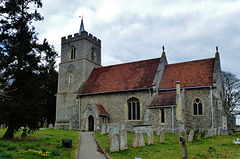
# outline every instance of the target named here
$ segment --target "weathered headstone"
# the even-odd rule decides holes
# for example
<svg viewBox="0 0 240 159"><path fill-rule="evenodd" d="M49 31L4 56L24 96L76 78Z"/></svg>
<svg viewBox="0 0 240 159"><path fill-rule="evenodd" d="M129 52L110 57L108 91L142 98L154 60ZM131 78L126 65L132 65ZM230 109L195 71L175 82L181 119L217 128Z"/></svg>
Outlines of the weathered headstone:
<svg viewBox="0 0 240 159"><path fill-rule="evenodd" d="M153 136L153 132L152 128L148 128L150 129L147 131L147 137L148 145L152 145L154 142Z"/></svg>
<svg viewBox="0 0 240 159"><path fill-rule="evenodd" d="M196 141L198 140L198 137L199 129L198 129L194 131L194 136L193 140Z"/></svg>
<svg viewBox="0 0 240 159"><path fill-rule="evenodd" d="M53 124L49 124L49 129L53 129Z"/></svg>
<svg viewBox="0 0 240 159"><path fill-rule="evenodd" d="M157 136L159 136L162 129L163 128L158 128L157 131Z"/></svg>
<svg viewBox="0 0 240 159"><path fill-rule="evenodd" d="M119 151L119 144L118 135L116 134L111 134L110 137L110 153L113 152Z"/></svg>
<svg viewBox="0 0 240 159"><path fill-rule="evenodd" d="M112 134L120 134L119 125L120 124L116 124L112 125L109 131L109 136Z"/></svg>
<svg viewBox="0 0 240 159"><path fill-rule="evenodd" d="M213 137L213 131L214 131L212 127L211 130L210 128L207 134L207 135L206 139L207 138Z"/></svg>
<svg viewBox="0 0 240 159"><path fill-rule="evenodd" d="M111 123L107 123L107 126L106 133L110 133L109 132L112 125Z"/></svg>
<svg viewBox="0 0 240 159"><path fill-rule="evenodd" d="M120 140L120 150L124 150L128 148L127 141L127 133L125 129L125 125L123 124L121 125L120 134L120 138L119 136Z"/></svg>
<svg viewBox="0 0 240 159"><path fill-rule="evenodd" d="M182 155L183 159L187 159L187 148L186 144L187 146L186 139L186 131L182 130L183 131L180 131L179 139L182 144Z"/></svg>
<svg viewBox="0 0 240 159"><path fill-rule="evenodd" d="M165 130L163 127L160 132L159 141L159 143L163 143L164 142Z"/></svg>
<svg viewBox="0 0 240 159"><path fill-rule="evenodd" d="M188 137L188 142L192 142L193 141L193 137L194 133L193 130L191 130Z"/></svg>
<svg viewBox="0 0 240 159"><path fill-rule="evenodd" d="M144 139L142 133L143 132L135 132L133 140L133 147L135 148L136 147L140 147L145 146Z"/></svg>
<svg viewBox="0 0 240 159"><path fill-rule="evenodd" d="M43 128L47 128L47 124L49 123L45 122L44 121Z"/></svg>
<svg viewBox="0 0 240 159"><path fill-rule="evenodd" d="M106 124L102 124L101 131L101 135L107 134L106 133Z"/></svg>

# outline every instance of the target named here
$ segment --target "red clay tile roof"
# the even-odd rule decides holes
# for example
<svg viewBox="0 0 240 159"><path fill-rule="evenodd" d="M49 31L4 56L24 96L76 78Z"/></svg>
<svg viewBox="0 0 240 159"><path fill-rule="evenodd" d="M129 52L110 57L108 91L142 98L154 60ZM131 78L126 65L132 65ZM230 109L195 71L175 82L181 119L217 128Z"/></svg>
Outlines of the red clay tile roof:
<svg viewBox="0 0 240 159"><path fill-rule="evenodd" d="M109 115L106 111L102 105L98 104L96 104L96 105L99 110L101 115L102 114Z"/></svg>
<svg viewBox="0 0 240 159"><path fill-rule="evenodd" d="M185 87L202 86L207 86L212 85L213 72L214 62L214 58L210 58L212 59L208 59L193 61L166 65L165 68L162 79L159 86L159 89L163 89L174 88L176 87L175 83L176 81L180 81L181 83L181 87Z"/></svg>
<svg viewBox="0 0 240 159"><path fill-rule="evenodd" d="M172 92L161 92L157 95L155 96L150 105L151 106L163 106L176 105L176 92L174 91Z"/></svg>
<svg viewBox="0 0 240 159"><path fill-rule="evenodd" d="M152 85L153 80L160 60L160 58L155 58L157 59L153 59L135 62L129 63L110 66L104 67L99 67L94 69L90 75L84 87L77 93L82 94L87 94L104 92L108 92L125 90L129 90L145 88L150 88Z"/></svg>

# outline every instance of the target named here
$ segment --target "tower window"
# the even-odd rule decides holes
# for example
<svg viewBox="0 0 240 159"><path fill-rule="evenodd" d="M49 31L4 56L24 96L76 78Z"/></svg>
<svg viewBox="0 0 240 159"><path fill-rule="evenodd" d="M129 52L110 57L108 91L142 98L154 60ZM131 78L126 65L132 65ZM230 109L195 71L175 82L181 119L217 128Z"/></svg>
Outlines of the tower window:
<svg viewBox="0 0 240 159"><path fill-rule="evenodd" d="M128 120L140 120L140 103L138 99L136 98L130 98L128 101Z"/></svg>
<svg viewBox="0 0 240 159"><path fill-rule="evenodd" d="M70 59L75 59L75 53L76 49L72 46L71 48L70 55Z"/></svg>
<svg viewBox="0 0 240 159"><path fill-rule="evenodd" d="M201 100L198 98L197 97L194 101L193 105L194 115L203 115L203 109Z"/></svg>
<svg viewBox="0 0 240 159"><path fill-rule="evenodd" d="M73 75L69 75L69 84L72 84L73 82Z"/></svg>
<svg viewBox="0 0 240 159"><path fill-rule="evenodd" d="M93 46L91 49L91 60L94 61L94 53L95 51Z"/></svg>

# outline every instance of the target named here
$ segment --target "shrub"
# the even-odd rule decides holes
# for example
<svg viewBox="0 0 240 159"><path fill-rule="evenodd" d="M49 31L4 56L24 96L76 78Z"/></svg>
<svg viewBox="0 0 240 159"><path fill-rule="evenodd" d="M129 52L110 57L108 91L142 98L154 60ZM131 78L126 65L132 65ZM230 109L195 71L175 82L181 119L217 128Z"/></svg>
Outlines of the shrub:
<svg viewBox="0 0 240 159"><path fill-rule="evenodd" d="M12 146L8 146L8 148L7 148L9 151L17 149L17 147L13 145Z"/></svg>
<svg viewBox="0 0 240 159"><path fill-rule="evenodd" d="M61 154L59 150L52 150L51 153L52 156L59 156Z"/></svg>
<svg viewBox="0 0 240 159"><path fill-rule="evenodd" d="M24 150L34 149L34 146L32 145L25 145L24 148Z"/></svg>
<svg viewBox="0 0 240 159"><path fill-rule="evenodd" d="M214 147L210 146L209 147L209 151L215 152L216 150Z"/></svg>
<svg viewBox="0 0 240 159"><path fill-rule="evenodd" d="M0 152L0 159L11 158L12 158L12 154L9 152L7 152L7 153L3 151L4 152Z"/></svg>
<svg viewBox="0 0 240 159"><path fill-rule="evenodd" d="M37 145L36 143L36 147L40 147L40 146L39 142Z"/></svg>
<svg viewBox="0 0 240 159"><path fill-rule="evenodd" d="M45 147L44 147L39 150L42 150L44 152L46 152L48 149Z"/></svg>

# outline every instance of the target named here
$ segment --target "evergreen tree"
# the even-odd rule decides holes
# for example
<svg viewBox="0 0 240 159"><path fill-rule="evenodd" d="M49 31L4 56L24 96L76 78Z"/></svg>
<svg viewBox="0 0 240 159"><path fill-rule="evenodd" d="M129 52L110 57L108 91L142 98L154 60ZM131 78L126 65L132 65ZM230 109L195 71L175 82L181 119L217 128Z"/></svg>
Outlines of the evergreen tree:
<svg viewBox="0 0 240 159"><path fill-rule="evenodd" d="M47 85L45 80L43 80L46 70L50 70L54 68L51 65L51 69L46 69L46 65L50 65L51 62L54 61L56 52L47 49L54 49L46 42L46 39L42 45L37 44L37 35L31 22L43 20L43 18L37 11L37 9L42 7L41 0L3 0L0 4L0 15L1 19L0 34L0 52L1 50L0 59L1 57L0 66L0 73L2 73L1 84L1 89L10 93L7 94L12 98L9 100L5 100L0 103L0 121L7 124L8 128L3 138L10 138L14 137L14 132L18 131L22 127L28 127L33 131L38 129L38 123L44 115L44 111L43 104L45 100L44 91L44 87ZM44 55L46 58L51 60L44 60Z"/></svg>

